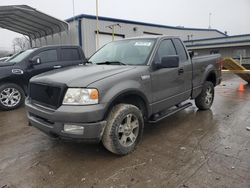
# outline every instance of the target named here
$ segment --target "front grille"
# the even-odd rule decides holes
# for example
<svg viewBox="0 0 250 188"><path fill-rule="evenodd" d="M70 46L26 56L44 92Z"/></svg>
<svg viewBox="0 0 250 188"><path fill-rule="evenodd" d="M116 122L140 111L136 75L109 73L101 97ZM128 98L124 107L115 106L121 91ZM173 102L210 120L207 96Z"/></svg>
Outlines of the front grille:
<svg viewBox="0 0 250 188"><path fill-rule="evenodd" d="M62 103L64 92L64 90L62 86L52 86L43 84L31 83L30 82L29 89L29 96L31 100L32 103L37 103L46 107L57 109Z"/></svg>

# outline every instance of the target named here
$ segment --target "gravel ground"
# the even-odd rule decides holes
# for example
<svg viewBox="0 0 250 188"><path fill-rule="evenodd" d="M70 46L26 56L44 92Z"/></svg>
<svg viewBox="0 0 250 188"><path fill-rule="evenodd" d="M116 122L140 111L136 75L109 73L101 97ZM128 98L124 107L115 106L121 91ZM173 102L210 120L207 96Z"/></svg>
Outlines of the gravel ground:
<svg viewBox="0 0 250 188"><path fill-rule="evenodd" d="M24 108L9 112L0 112L0 188L15 187L21 188L38 187L98 187L102 188L136 187L148 188L157 187L190 187L198 188L207 187L250 188L250 133L249 129L250 123L250 86L240 79L232 75L226 74L221 85L216 88L216 96L214 104L210 111L198 111L195 106L189 108L170 117L155 125L146 125L143 140L134 153L124 157L118 157L105 150L101 144L93 145L60 141L51 139L33 127L29 127ZM242 83L245 90L239 91L239 87Z"/></svg>

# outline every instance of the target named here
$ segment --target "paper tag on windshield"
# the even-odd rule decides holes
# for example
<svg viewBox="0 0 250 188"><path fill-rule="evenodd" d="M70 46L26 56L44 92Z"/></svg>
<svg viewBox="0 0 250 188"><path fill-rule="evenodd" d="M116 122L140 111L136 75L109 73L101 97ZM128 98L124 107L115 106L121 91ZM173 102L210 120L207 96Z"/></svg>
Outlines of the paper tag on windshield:
<svg viewBox="0 0 250 188"><path fill-rule="evenodd" d="M135 46L147 46L147 47L151 46L152 43L150 42L137 42L136 41Z"/></svg>

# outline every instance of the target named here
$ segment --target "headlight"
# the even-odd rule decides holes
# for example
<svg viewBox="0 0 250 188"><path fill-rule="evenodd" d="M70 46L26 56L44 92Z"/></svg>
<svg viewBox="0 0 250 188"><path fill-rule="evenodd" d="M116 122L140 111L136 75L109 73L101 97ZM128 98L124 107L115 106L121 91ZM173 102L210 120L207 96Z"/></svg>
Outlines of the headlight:
<svg viewBox="0 0 250 188"><path fill-rule="evenodd" d="M69 88L66 93L64 97L63 104L66 105L87 105L98 104L99 100L99 94L97 89L92 89L74 88Z"/></svg>

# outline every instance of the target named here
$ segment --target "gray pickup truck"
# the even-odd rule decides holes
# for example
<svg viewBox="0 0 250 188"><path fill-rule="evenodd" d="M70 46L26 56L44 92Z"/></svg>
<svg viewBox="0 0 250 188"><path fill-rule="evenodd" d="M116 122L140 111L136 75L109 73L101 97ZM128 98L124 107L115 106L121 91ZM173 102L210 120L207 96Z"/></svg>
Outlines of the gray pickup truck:
<svg viewBox="0 0 250 188"><path fill-rule="evenodd" d="M144 123L155 123L171 115L192 105L190 102L184 102L190 99L194 99L197 107L201 110L206 110L210 108L213 102L214 96L214 87L221 82L221 59L220 55L212 55L197 57L191 57L182 42L178 37L173 37L161 36L157 37L135 38L112 42L106 45L95 53L84 65L56 70L33 77L30 82L29 89L29 95L26 101L26 105L28 117L30 124L51 136L66 139L71 139L79 141L93 141L98 142L102 141L103 145L110 151L116 154L125 155L133 151L141 139L143 133Z"/></svg>

